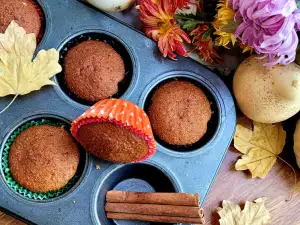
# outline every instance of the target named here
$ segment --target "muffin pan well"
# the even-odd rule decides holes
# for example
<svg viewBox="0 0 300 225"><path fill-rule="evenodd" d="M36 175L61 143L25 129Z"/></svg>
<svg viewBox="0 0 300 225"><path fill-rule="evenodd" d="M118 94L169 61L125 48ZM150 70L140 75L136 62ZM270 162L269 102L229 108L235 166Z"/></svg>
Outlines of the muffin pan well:
<svg viewBox="0 0 300 225"><path fill-rule="evenodd" d="M30 127L36 126L47 125L58 127L62 127L69 132L70 126L70 121L66 119L59 116L48 114L43 114L41 115L35 115L25 118L19 123L14 127L11 130L4 139L1 148L0 153L1 159L0 163L1 173L7 186L13 194L17 194L17 196L26 200L30 200L36 202L45 202L54 201L63 198L75 189L80 183L85 176L86 171L88 166L88 154L80 147L80 159L78 167L76 173L69 183L59 190L55 191L51 191L46 193L39 193L33 192L21 186L14 180L12 175L9 169L8 159L10 148L18 135Z"/></svg>
<svg viewBox="0 0 300 225"><path fill-rule="evenodd" d="M111 97L116 98L125 97L125 94L130 91L131 86L134 84L135 74L135 61L129 47L125 45L121 39L114 35L108 32L100 30L94 29L96 30L85 30L78 33L70 37L59 47L60 55L60 60L59 62L62 66L64 68L64 59L66 55L70 49L78 44L88 40L95 40L104 42L112 46L115 51L121 56L124 62L125 66L125 78L119 83L118 88L119 91ZM74 104L78 103L82 105L89 106L93 105L96 102L91 102L78 97L70 91L64 79L64 69L63 71L55 76L55 80L59 87L59 91L63 98L70 99Z"/></svg>
<svg viewBox="0 0 300 225"><path fill-rule="evenodd" d="M153 162L150 161L146 163L140 163L128 164L117 166L113 166L104 173L98 180L93 193L92 201L91 205L92 217L96 224L101 224L100 222L111 225L115 224L122 225L135 225L139 224L135 221L113 221L106 218L104 208L105 202L105 198L107 191L112 190L128 191L143 192L179 192L181 189L175 177L168 172L160 166ZM146 224L151 224L149 223L143 222L139 225Z"/></svg>
<svg viewBox="0 0 300 225"><path fill-rule="evenodd" d="M203 137L195 143L191 145L182 146L174 145L169 144L157 137L154 131L155 138L157 142L160 146L162 150L163 149L167 152L172 154L181 153L182 156L187 156L191 154L191 153L195 153L201 151L201 149L205 149L205 146L209 144L213 140L217 133L220 126L220 118L219 107L215 99L213 92L204 82L197 78L197 75L183 71L182 72L178 71L177 74L173 72L168 74L164 74L160 79L155 81L146 91L145 96L141 103L145 111L148 112L151 104L151 100L154 93L158 88L167 83L171 81L186 81L191 83L200 88L204 92L210 103L211 111L211 118L207 125L207 131Z"/></svg>
<svg viewBox="0 0 300 225"><path fill-rule="evenodd" d="M41 21L41 29L37 38L37 43L39 44L42 40L46 30L46 18L45 13L39 2L38 2L34 0L30 0L37 10L39 14Z"/></svg>
<svg viewBox="0 0 300 225"><path fill-rule="evenodd" d="M218 76L200 64L188 58L178 57L179 61L173 61L164 58L158 53L157 44L136 30L76 0L37 0L45 13L46 21L46 31L42 41L39 45L39 49L57 48L63 56L70 46L79 42L83 38L92 38L113 41L112 46L123 56L128 68L128 79L117 96L132 102L146 109L152 92L161 83L174 79L184 79L192 82L205 90L211 102L214 111L210 130L203 141L189 148L175 148L171 146L166 146L157 139L158 149L154 156L147 162L135 164L115 164L103 161L92 156L88 157L81 176L76 184L66 193L50 201L32 201L14 192L6 183L3 171L0 176L0 208L12 213L18 217L39 225L95 224L108 225L115 223L111 220L106 220L103 208L105 191L112 189L120 189L136 191L157 191L199 193L201 202L203 203L232 139L235 130L236 118L234 103L230 92ZM56 118L60 121L67 123L81 115L92 103L80 101L69 94L61 79L62 73L53 78L57 85L44 87L40 90L23 96L19 96L7 111L0 115L0 126L1 154L7 141L14 130L26 122L37 119ZM12 96L0 98L0 108L4 108L11 101Z"/></svg>

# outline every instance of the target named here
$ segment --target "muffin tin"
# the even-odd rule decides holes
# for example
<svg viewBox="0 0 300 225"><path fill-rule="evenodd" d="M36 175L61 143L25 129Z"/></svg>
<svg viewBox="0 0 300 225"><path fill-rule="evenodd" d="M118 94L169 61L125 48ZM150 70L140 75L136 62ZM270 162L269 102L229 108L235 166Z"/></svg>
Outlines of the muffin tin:
<svg viewBox="0 0 300 225"><path fill-rule="evenodd" d="M182 147L170 146L157 139L158 151L149 161L133 164L115 164L103 161L85 153L84 165L81 166L80 176L72 188L61 196L47 200L36 200L25 197L14 191L8 184L1 169L0 186L1 191L0 200L0 208L26 222L40 225L47 224L99 224L103 225L118 224L155 224L150 223L131 221L114 221L106 219L104 210L105 194L110 189L138 191L177 192L199 193L203 202L209 190L232 139L236 123L235 106L230 92L218 76L191 59L179 57L179 61L172 61L161 57L157 49L157 44L129 26L76 0L37 0L45 15L45 33L37 49L43 49L56 48L60 51L61 63L66 52L71 46L83 40L90 39L97 39L105 41L113 46L123 58L126 63L126 79L119 87L120 92L115 96L134 102L146 110L151 100L151 95L158 86L167 81L177 79L190 81L203 89L209 98L213 112L206 137L195 145ZM69 123L94 103L84 101L73 96L65 86L62 72L53 78L57 85L44 87L40 90L18 98L6 112L0 115L1 156L10 135L26 122L45 119ZM0 99L0 108L4 108L12 98L8 96ZM2 156L0 165L2 169Z"/></svg>

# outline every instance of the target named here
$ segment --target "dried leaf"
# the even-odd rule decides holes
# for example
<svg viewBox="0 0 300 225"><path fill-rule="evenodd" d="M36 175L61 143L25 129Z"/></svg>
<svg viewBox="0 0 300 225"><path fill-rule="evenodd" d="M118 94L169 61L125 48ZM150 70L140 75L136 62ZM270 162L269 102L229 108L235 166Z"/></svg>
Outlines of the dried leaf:
<svg viewBox="0 0 300 225"><path fill-rule="evenodd" d="M241 210L240 206L229 201L223 201L222 204L222 208L217 208L219 216L220 214L221 219L219 220L220 224L221 225L265 225L270 223L271 219L269 211L266 209L264 204L265 200L264 198L260 198L252 202L247 201L243 210L241 212Z"/></svg>
<svg viewBox="0 0 300 225"><path fill-rule="evenodd" d="M59 53L54 48L47 51L43 50L39 51L35 59L32 61L35 49L36 49L36 38L34 34L26 34L25 30L16 23L13 20L6 30L4 34L0 34L0 97L8 95L24 95L36 90L38 90L45 85L54 85L55 83L49 79L63 69L58 62L59 58Z"/></svg>
<svg viewBox="0 0 300 225"><path fill-rule="evenodd" d="M254 122L254 128L253 132L250 130L240 125L237 125L236 132L234 138L234 145L237 150L244 154L241 159L238 160L235 166L236 170L248 170L252 173L252 178L258 177L263 178L267 175L276 161L277 157L282 151L285 144L286 137L286 133L283 129L281 124L265 124Z"/></svg>

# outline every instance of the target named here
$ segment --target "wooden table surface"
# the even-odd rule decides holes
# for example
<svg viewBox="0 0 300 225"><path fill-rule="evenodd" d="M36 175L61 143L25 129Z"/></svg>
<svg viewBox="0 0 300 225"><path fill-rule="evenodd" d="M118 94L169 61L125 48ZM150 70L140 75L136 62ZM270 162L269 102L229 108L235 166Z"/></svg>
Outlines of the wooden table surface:
<svg viewBox="0 0 300 225"><path fill-rule="evenodd" d="M265 179L251 179L249 173L241 171L235 171L234 165L240 154L232 146L228 151L219 173L209 194L204 205L206 220L206 224L217 225L219 218L216 212L215 208L219 206L222 200L228 200L242 204L247 200L254 200L260 197L267 197L266 205L270 211L272 218L272 224L277 225L300 225L300 181L295 187L295 191L292 200L288 202L286 200L293 185L294 180L292 170L286 165L281 162L277 162ZM24 224L0 212L0 225L22 225ZM300 173L297 169L298 177L300 177Z"/></svg>

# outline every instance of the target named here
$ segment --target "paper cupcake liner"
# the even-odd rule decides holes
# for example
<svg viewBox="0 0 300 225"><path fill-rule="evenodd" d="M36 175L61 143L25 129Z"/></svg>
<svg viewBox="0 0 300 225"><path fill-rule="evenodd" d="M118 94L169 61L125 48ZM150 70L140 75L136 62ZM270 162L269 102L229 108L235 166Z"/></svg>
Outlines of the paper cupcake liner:
<svg viewBox="0 0 300 225"><path fill-rule="evenodd" d="M45 193L39 193L33 192L25 188L20 185L14 180L9 168L9 163L8 161L10 148L18 135L25 130L30 127L43 125L47 124L48 125L61 127L62 126L67 126L63 123L58 122L54 122L50 120L43 119L41 120L36 121L38 120L28 122L23 125L16 130L8 139L6 143L3 151L1 160L2 162L2 168L1 168L3 172L5 180L12 190L21 195L27 198L35 200L47 200L52 199L61 195L70 190L75 183L78 178L76 175L69 181L69 183L62 188L58 190L54 191L50 191Z"/></svg>
<svg viewBox="0 0 300 225"><path fill-rule="evenodd" d="M123 127L132 131L139 136L145 139L148 145L148 153L143 157L137 160L136 162L144 161L154 154L156 151L156 145L154 137L152 131L149 118L143 109L132 103L125 100L119 99L107 99L100 101L90 108L75 120L73 121L71 131L72 135L80 142L77 136L78 131L82 125L90 123L96 123L111 122Z"/></svg>
<svg viewBox="0 0 300 225"><path fill-rule="evenodd" d="M41 23L41 28L39 33L37 37L36 36L37 40L37 44L38 42L39 44L42 39L44 34L45 26L45 17L40 5L35 1L33 0L29 0L33 5L36 9L40 17Z"/></svg>

